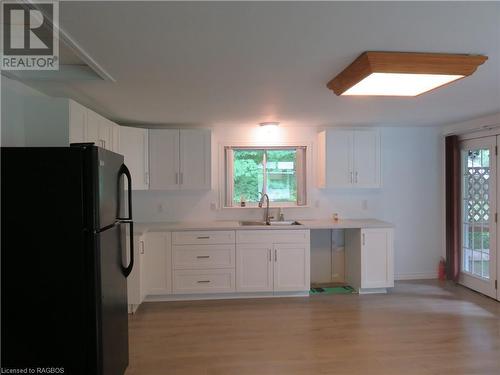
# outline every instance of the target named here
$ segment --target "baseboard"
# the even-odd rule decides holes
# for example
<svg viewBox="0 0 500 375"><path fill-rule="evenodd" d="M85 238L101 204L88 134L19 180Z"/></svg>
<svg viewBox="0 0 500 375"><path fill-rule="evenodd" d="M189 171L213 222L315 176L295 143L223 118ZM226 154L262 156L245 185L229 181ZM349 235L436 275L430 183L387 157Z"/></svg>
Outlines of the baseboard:
<svg viewBox="0 0 500 375"><path fill-rule="evenodd" d="M437 279L438 277L437 273L406 273L408 274L403 274L395 275L395 280L413 280L432 279Z"/></svg>
<svg viewBox="0 0 500 375"><path fill-rule="evenodd" d="M296 297L309 297L309 291L300 291L298 292L272 292L250 293L234 293L194 294L170 295L150 295L145 298L144 302L158 302L181 301L210 300L233 299L265 298L273 298Z"/></svg>

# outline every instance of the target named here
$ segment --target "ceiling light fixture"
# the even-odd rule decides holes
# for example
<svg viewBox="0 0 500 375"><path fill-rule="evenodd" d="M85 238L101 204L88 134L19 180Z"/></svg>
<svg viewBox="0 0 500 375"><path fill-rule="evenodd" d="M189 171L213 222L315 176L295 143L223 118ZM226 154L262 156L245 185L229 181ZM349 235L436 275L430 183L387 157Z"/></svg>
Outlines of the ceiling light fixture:
<svg viewBox="0 0 500 375"><path fill-rule="evenodd" d="M258 126L265 127L278 127L280 123L278 122L263 122L258 124L260 125Z"/></svg>
<svg viewBox="0 0 500 375"><path fill-rule="evenodd" d="M487 56L479 55L428 53L398 52L369 52L362 54L351 64L328 83L327 87L337 95L354 96L407 96L414 97L444 85L473 74L479 66L487 60Z"/></svg>

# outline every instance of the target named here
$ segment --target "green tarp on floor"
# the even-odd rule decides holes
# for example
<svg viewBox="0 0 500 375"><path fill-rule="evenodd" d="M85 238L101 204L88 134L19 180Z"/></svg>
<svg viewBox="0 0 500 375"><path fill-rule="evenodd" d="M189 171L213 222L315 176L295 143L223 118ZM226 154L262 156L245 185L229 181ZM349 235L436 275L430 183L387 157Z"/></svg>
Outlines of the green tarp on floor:
<svg viewBox="0 0 500 375"><path fill-rule="evenodd" d="M351 294L355 293L354 289L352 287L348 286L341 286L337 287L333 287L315 288L311 288L310 291L310 295L325 294Z"/></svg>

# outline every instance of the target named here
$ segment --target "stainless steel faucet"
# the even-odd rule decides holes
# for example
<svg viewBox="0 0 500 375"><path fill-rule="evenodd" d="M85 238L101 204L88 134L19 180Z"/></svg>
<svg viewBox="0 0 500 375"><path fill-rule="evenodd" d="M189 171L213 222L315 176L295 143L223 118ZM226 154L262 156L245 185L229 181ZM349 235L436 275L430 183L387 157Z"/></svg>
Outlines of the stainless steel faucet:
<svg viewBox="0 0 500 375"><path fill-rule="evenodd" d="M262 208L264 199L266 199L266 208L265 213L264 220L266 223L266 225L270 225L270 221L271 217L269 215L269 198L267 194L268 193L264 193L260 192L260 193L262 196L258 204L258 207Z"/></svg>

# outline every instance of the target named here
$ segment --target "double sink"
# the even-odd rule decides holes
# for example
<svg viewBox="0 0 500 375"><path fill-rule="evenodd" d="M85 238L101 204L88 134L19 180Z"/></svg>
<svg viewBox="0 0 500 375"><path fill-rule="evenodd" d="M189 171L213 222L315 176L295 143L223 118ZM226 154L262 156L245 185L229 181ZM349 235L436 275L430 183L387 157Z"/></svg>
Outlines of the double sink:
<svg viewBox="0 0 500 375"><path fill-rule="evenodd" d="M289 226L302 225L300 222L296 221L269 221L271 222L267 223L264 221L240 221L239 224L241 226Z"/></svg>

